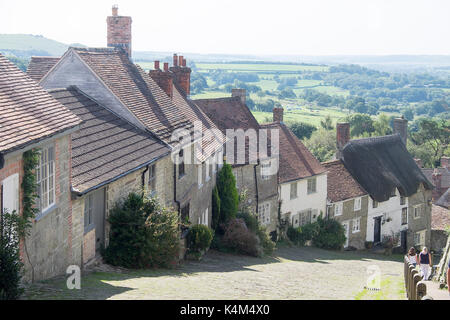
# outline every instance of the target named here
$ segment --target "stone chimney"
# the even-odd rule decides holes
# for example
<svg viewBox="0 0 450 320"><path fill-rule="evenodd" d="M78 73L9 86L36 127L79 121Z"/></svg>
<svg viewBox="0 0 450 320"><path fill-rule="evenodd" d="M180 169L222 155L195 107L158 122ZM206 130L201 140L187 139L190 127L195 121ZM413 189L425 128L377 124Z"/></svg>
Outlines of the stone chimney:
<svg viewBox="0 0 450 320"><path fill-rule="evenodd" d="M112 16L107 16L107 46L110 47L123 48L127 54L130 59L132 54L132 38L131 27L132 21L131 17L127 16L118 16L118 6L114 5L112 8Z"/></svg>
<svg viewBox="0 0 450 320"><path fill-rule="evenodd" d="M337 149L336 158L339 159L342 157L342 151L345 145L349 142L350 138L350 124L346 122L347 123L337 123L336 128L336 145Z"/></svg>
<svg viewBox="0 0 450 320"><path fill-rule="evenodd" d="M414 160L419 168L423 168L423 163L421 159L415 158L414 159Z"/></svg>
<svg viewBox="0 0 450 320"><path fill-rule="evenodd" d="M283 107L274 107L273 110L273 122L280 123L284 122L283 121L283 114L284 110Z"/></svg>
<svg viewBox="0 0 450 320"><path fill-rule="evenodd" d="M242 89L232 88L232 97L239 97L241 101L245 106L246 103L246 89Z"/></svg>
<svg viewBox="0 0 450 320"><path fill-rule="evenodd" d="M443 167L449 169L450 169L450 157L442 156L444 157L441 157L440 161L441 167Z"/></svg>
<svg viewBox="0 0 450 320"><path fill-rule="evenodd" d="M154 70L150 70L149 73L150 76L167 95L171 98L172 98L173 86L173 75L169 70L168 63L164 63L164 70L160 70L159 65L159 61L155 61L154 64Z"/></svg>
<svg viewBox="0 0 450 320"><path fill-rule="evenodd" d="M185 60L183 56L177 56L177 54L173 54L173 66L169 68L173 75L173 81L181 88L183 92L186 96L190 94L190 81L191 69L187 67L186 66L186 58Z"/></svg>
<svg viewBox="0 0 450 320"><path fill-rule="evenodd" d="M401 138L405 145L406 147L407 141L407 134L408 120L403 118L395 118L393 124L393 130L394 134L399 134Z"/></svg>

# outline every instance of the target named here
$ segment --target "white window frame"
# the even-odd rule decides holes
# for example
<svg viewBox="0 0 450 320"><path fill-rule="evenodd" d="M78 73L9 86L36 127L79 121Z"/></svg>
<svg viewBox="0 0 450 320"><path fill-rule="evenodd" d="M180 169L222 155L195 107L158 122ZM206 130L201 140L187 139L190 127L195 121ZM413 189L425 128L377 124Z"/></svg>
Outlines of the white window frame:
<svg viewBox="0 0 450 320"><path fill-rule="evenodd" d="M357 233L361 231L361 217L357 217L352 220L352 233Z"/></svg>
<svg viewBox="0 0 450 320"><path fill-rule="evenodd" d="M426 235L426 230L422 230L417 232L414 234L414 242L415 246L423 246L425 245ZM419 239L417 242L417 237L419 237Z"/></svg>
<svg viewBox="0 0 450 320"><path fill-rule="evenodd" d="M84 200L84 226L85 232L88 232L94 224L93 210L93 195L92 193L87 195L86 196Z"/></svg>
<svg viewBox="0 0 450 320"><path fill-rule="evenodd" d="M298 185L297 181L295 182L290 183L290 200L293 200L297 198L298 196ZM295 186L295 194L293 197L293 186Z"/></svg>
<svg viewBox="0 0 450 320"><path fill-rule="evenodd" d="M261 167L260 171L261 179L264 180L268 180L270 179L270 175L271 161L266 161L262 163L261 162Z"/></svg>
<svg viewBox="0 0 450 320"><path fill-rule="evenodd" d="M315 177L307 179L307 194L313 194L317 192L317 179L318 178Z"/></svg>
<svg viewBox="0 0 450 320"><path fill-rule="evenodd" d="M210 161L208 158L205 162L205 182L209 181L211 177L210 174Z"/></svg>
<svg viewBox="0 0 450 320"><path fill-rule="evenodd" d="M354 200L354 211L358 211L361 210L362 202L362 198L360 197L356 198Z"/></svg>
<svg viewBox="0 0 450 320"><path fill-rule="evenodd" d="M266 225L270 224L270 202L265 202L258 205L258 220L261 224Z"/></svg>
<svg viewBox="0 0 450 320"><path fill-rule="evenodd" d="M413 215L414 219L419 219L421 216L421 208L422 206L420 204L413 207Z"/></svg>
<svg viewBox="0 0 450 320"><path fill-rule="evenodd" d="M401 225L403 226L408 224L408 207L404 207L403 209L402 207L401 218ZM405 210L406 212L406 221L407 222L403 223L403 214Z"/></svg>
<svg viewBox="0 0 450 320"><path fill-rule="evenodd" d="M44 213L46 211L56 203L56 199L55 192L56 188L55 183L56 170L55 161L55 145L50 145L40 149L39 163L36 169L37 182L39 198L38 202L39 206L40 214ZM51 148L53 151L53 159L49 159L49 152ZM51 197L54 201L49 201ZM45 176L42 176L44 172Z"/></svg>
<svg viewBox="0 0 450 320"><path fill-rule="evenodd" d="M149 192L150 190L152 194L153 193L156 191L156 164L151 164L153 165L149 165L148 176L148 181L147 185Z"/></svg>
<svg viewBox="0 0 450 320"><path fill-rule="evenodd" d="M337 202L339 203L335 203L334 210L334 216L341 216L343 213L343 202Z"/></svg>
<svg viewBox="0 0 450 320"><path fill-rule="evenodd" d="M15 211L16 215L19 213L20 205L19 196L20 198L19 181L19 174L15 173L5 178L2 182L3 193L2 206L2 213L6 211L11 214Z"/></svg>
<svg viewBox="0 0 450 320"><path fill-rule="evenodd" d="M217 171L218 167L217 159L217 155L218 154L214 153L211 158L212 160L212 164L211 162L212 168L212 172L214 175Z"/></svg>

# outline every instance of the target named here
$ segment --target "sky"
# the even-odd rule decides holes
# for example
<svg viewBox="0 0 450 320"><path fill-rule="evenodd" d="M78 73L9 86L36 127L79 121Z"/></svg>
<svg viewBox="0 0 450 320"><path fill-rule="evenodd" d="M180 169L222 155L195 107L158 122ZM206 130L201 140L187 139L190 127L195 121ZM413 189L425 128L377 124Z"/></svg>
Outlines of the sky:
<svg viewBox="0 0 450 320"><path fill-rule="evenodd" d="M79 43L89 46L106 46L106 17L111 14L112 4L119 4L119 15L132 16L133 51L161 51L172 52L274 55L376 55L399 54L450 54L450 0L245 0L147 0L143 1L131 0L126 1L84 0L71 1L39 0L32 1L14 0L0 0L0 33L22 33L40 35L68 44Z"/></svg>

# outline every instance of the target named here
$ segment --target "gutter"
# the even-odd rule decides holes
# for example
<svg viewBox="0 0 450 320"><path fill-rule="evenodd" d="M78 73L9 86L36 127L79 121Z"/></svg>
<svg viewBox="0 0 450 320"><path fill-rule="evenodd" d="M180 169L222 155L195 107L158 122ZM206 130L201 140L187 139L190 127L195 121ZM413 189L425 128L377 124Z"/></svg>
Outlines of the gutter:
<svg viewBox="0 0 450 320"><path fill-rule="evenodd" d="M140 169L149 165L155 162L168 155L170 153L166 153L145 163L139 166L129 170L121 174L102 183L98 185L81 192L77 190L72 187L72 192L76 194L78 196L82 196L90 192L98 189L125 176Z"/></svg>

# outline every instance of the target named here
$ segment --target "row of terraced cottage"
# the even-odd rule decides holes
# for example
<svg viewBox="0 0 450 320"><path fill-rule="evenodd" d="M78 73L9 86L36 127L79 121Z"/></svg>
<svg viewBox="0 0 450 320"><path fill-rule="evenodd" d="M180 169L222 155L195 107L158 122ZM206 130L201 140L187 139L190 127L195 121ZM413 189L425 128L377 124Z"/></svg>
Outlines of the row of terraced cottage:
<svg viewBox="0 0 450 320"><path fill-rule="evenodd" d="M69 265L84 265L96 257L101 247L108 245L108 213L114 204L133 191L146 190L158 197L161 203L177 210L182 221L211 225L211 194L225 155L232 166L238 190L247 190L249 205L275 241L288 225L299 226L314 221L321 215L338 219L345 227L348 247L364 248L366 242L378 243L393 232L401 233L399 248L430 244L431 196L432 187L405 148L407 120L395 119L394 135L356 140L350 140L348 123L337 124L337 139L338 153L333 161L320 163L283 122L283 108L275 108L273 123L260 125L246 107L246 90L234 89L230 98L193 100L189 98L191 71L183 57L174 55L172 67L165 62L161 70L158 60L148 74L131 60L131 18L118 15L117 8L113 8L113 15L107 18L108 36L106 48L69 48L61 58L33 57L26 75L0 54L0 177L2 210L22 212L23 152L32 149L40 150L40 161L36 170L39 193L39 212L34 220L30 235L21 242L21 255L26 268L26 279L40 280L64 273ZM228 129L257 132L257 139L245 139L245 156L238 162L229 159L241 155L225 152L238 141L224 141ZM263 158L261 133L270 132L269 141L279 141L276 147ZM173 138L175 132L184 132L188 143ZM200 139L208 129L216 134L206 139ZM267 170L276 164L280 169L275 171ZM186 159L199 159L194 164ZM28 248L26 257L24 245Z"/></svg>

